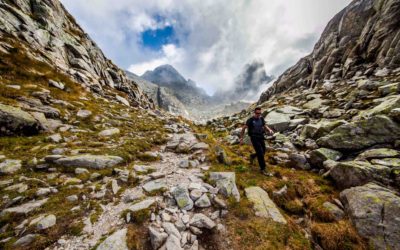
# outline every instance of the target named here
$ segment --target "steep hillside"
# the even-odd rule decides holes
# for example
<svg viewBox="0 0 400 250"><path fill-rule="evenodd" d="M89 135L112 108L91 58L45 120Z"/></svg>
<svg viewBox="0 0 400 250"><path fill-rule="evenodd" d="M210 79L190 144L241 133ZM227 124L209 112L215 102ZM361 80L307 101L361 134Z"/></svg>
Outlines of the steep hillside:
<svg viewBox="0 0 400 250"><path fill-rule="evenodd" d="M301 86L308 86L313 87L318 84L322 84L324 80L337 79L350 79L354 76L360 75L369 76L376 74L381 75L386 72L398 68L400 64L400 3L396 0L381 0L377 1L373 0L367 0L358 1L354 0L351 4L335 16L329 23L322 34L313 51L310 55L303 58L295 65L289 69L277 79L273 86L263 93L260 98L259 103L265 102L273 95L294 88Z"/></svg>
<svg viewBox="0 0 400 250"><path fill-rule="evenodd" d="M26 52L33 58L39 61L45 62L52 65L62 72L92 91L104 95L107 87L113 88L121 91L127 94L127 98L132 105L146 107L153 107L153 105L142 92L135 83L127 79L123 71L116 66L104 56L93 40L78 26L73 17L69 15L59 1L43 0L45 1L31 0L2 0L0 3L0 50L6 53L17 44L21 47L26 48Z"/></svg>

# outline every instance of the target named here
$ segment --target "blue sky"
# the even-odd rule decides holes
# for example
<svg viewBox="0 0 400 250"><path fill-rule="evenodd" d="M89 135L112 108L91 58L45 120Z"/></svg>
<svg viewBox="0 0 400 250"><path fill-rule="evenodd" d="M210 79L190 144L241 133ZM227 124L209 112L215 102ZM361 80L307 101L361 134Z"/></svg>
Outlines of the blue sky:
<svg viewBox="0 0 400 250"><path fill-rule="evenodd" d="M183 76L194 80L210 94L219 89L227 89L233 86L234 80L246 64L255 60L263 62L268 74L278 76L302 57L310 53L327 23L332 17L350 3L350 0L244 0L153 0L149 1L135 0L120 0L116 1L102 0L79 1L75 0L60 0L82 27L95 41L109 58L122 68L127 69L139 75L162 64L172 64Z"/></svg>

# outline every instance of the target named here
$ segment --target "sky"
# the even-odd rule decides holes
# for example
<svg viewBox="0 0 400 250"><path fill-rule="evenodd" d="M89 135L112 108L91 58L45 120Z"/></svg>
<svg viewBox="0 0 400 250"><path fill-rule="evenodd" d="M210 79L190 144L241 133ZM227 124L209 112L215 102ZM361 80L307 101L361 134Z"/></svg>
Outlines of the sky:
<svg viewBox="0 0 400 250"><path fill-rule="evenodd" d="M116 1L104 0L60 0L82 27L98 45L110 59L120 67L139 75L160 65L171 64L185 77L193 80L210 94L216 91L232 88L235 79L249 62L260 61L264 63L267 74L277 77L301 58L310 53L326 25L333 16L349 4L351 0L192 0L120 0Z"/></svg>

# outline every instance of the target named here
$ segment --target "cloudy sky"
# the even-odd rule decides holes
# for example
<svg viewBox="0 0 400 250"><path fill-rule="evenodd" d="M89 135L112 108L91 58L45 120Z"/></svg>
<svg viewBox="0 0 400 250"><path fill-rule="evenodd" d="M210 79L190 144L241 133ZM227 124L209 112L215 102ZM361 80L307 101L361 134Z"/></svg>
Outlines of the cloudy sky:
<svg viewBox="0 0 400 250"><path fill-rule="evenodd" d="M311 51L328 21L338 12L351 2L348 0L184 0L120 0L116 1L104 0L60 0L83 28L103 50L108 57L121 67L139 75L162 64L172 64L184 77L192 79L209 93L213 93L216 89L226 89L232 86L235 77L240 74L246 64L256 60L264 62L268 74L278 76L285 70Z"/></svg>

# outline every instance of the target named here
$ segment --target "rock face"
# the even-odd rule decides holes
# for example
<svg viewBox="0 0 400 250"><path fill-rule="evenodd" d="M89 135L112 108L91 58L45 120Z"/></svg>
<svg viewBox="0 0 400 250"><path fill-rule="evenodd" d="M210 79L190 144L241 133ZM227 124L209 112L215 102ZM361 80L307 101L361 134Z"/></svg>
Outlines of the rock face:
<svg viewBox="0 0 400 250"><path fill-rule="evenodd" d="M55 163L62 166L71 167L83 167L95 169L102 169L115 166L123 161L124 160L120 157L116 156L100 155L80 155L76 156L64 157L55 161Z"/></svg>
<svg viewBox="0 0 400 250"><path fill-rule="evenodd" d="M267 218L279 223L285 224L287 223L285 219L279 211L274 202L270 199L268 195L264 190L259 187L250 187L245 189L245 192L248 199L254 204L254 208L256 216Z"/></svg>
<svg viewBox="0 0 400 250"><path fill-rule="evenodd" d="M357 229L360 235L369 240L374 249L400 249L400 197L390 190L377 185L373 183L369 183L365 185L348 189L341 192L340 197L353 223Z"/></svg>
<svg viewBox="0 0 400 250"><path fill-rule="evenodd" d="M39 123L33 116L19 108L16 108L11 106L0 104L0 136L5 135L31 135L38 134L41 128Z"/></svg>
<svg viewBox="0 0 400 250"><path fill-rule="evenodd" d="M98 250L128 250L127 241L126 243L127 237L126 238L127 230L128 229L122 229L114 233L110 236L95 249Z"/></svg>
<svg viewBox="0 0 400 250"><path fill-rule="evenodd" d="M336 15L328 24L314 48L313 52L309 55L299 60L297 64L285 71L269 89L262 94L259 100L260 104L266 101L274 94L280 93L291 88L303 85L309 85L313 86L318 81L335 77L351 78L358 71L364 72L368 70L372 73L374 68L395 68L400 66L400 52L399 39L400 29L398 18L400 11L398 1L388 0L377 1L371 0L362 0L360 1L354 1L347 7ZM382 74L377 71L378 76Z"/></svg>
<svg viewBox="0 0 400 250"><path fill-rule="evenodd" d="M8 36L32 52L29 55L40 61L44 61L52 65L56 65L59 70L90 89L96 93L103 94L106 86L125 92L128 96L129 101L133 106L153 107L153 105L137 85L126 77L125 73L104 56L101 50L79 26L72 17L65 9L59 1L43 1L34 0L30 1L2 1L0 8L0 36L4 37ZM13 48L13 44L6 44L2 43L0 46L5 52L9 48ZM58 88L62 86L56 84Z"/></svg>

